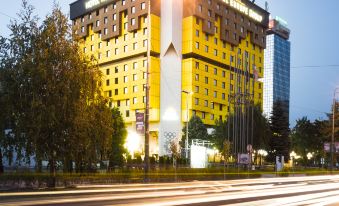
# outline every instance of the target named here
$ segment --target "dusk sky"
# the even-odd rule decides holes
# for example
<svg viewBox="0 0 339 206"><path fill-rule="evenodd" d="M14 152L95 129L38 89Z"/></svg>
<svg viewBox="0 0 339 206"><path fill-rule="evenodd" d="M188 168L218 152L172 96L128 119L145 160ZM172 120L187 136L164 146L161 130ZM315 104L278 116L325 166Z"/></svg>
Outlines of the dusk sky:
<svg viewBox="0 0 339 206"><path fill-rule="evenodd" d="M339 29L338 24L339 14L338 10L339 6L339 0L324 0L320 1L310 0L268 0L269 8L272 17L278 16L286 20L291 31L291 96L290 119L291 126L295 125L295 120L304 116L308 116L312 120L319 118L325 119L325 112L330 112L335 87L339 87L339 38L338 40ZM9 31L7 27L12 17L16 18L16 13L20 12L21 0L13 0L9 1L1 0L3 6L0 9L0 35L5 36L9 36ZM53 0L28 0L36 9L36 13L41 19L52 10ZM69 5L74 0L58 0L59 3L65 13L69 13ZM264 7L264 0L256 0L257 5Z"/></svg>

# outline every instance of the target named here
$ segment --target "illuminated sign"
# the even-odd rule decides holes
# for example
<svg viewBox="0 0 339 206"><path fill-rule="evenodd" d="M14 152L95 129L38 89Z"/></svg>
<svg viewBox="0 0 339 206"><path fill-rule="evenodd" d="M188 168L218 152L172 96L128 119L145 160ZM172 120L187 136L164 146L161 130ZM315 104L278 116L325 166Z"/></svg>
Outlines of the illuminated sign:
<svg viewBox="0 0 339 206"><path fill-rule="evenodd" d="M90 0L85 3L85 8L88 9L92 8L99 5L100 4L105 2L109 0Z"/></svg>
<svg viewBox="0 0 339 206"><path fill-rule="evenodd" d="M241 2L236 0L222 0L227 4L231 6L231 7L248 16L253 19L259 22L262 22L263 18L264 17L255 11L251 9Z"/></svg>

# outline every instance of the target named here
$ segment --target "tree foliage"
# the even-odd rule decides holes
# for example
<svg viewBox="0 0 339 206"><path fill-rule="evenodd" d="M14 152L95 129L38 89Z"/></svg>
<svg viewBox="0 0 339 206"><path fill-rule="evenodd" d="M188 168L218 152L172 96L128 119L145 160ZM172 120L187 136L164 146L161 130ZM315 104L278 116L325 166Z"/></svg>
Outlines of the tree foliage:
<svg viewBox="0 0 339 206"><path fill-rule="evenodd" d="M188 123L188 141L190 145L191 140L194 139L208 140L209 139L209 135L208 135L206 126L204 125L202 121L198 116L194 115L195 116L192 116ZM186 125L185 125L182 130L182 138L180 142L180 146L183 148L185 147L186 135Z"/></svg>
<svg viewBox="0 0 339 206"><path fill-rule="evenodd" d="M322 131L325 125L323 124L324 122L317 120L313 122L312 122L306 118L308 117L304 117L302 118L297 120L296 122L296 126L292 129L291 136L291 144L292 150L296 152L297 154L301 156L304 163L307 161L307 154L309 153L313 153L318 156L323 154L324 137Z"/></svg>
<svg viewBox="0 0 339 206"><path fill-rule="evenodd" d="M57 4L51 13L44 20L41 26L37 26L38 18L33 13L33 7L23 0L23 10L19 14L19 20L12 21L9 27L11 34L9 39L0 37L0 46L1 68L0 72L1 92L0 101L1 105L0 130L11 128L13 141L7 145L8 137L1 136L1 143L4 156L9 157L13 149L18 153L18 159L24 159L28 161L31 155L35 155L38 165L38 170L41 170L41 160L48 160L51 173L55 173L57 161L63 162L64 171L72 171L72 162L75 162L77 172L91 171L97 162L112 156L111 152L117 152L112 148L114 144L114 133L117 125L122 130L121 125L114 124L110 110L106 105L108 100L103 96L101 85L102 75L95 61L83 54L68 22L68 18L61 11Z"/></svg>
<svg viewBox="0 0 339 206"><path fill-rule="evenodd" d="M253 149L267 149L270 136L271 135L268 120L263 116L259 105L255 105L253 106L249 106L241 115L246 117L248 121L245 128L244 127L244 132L248 135L249 143L253 145ZM234 114L230 114L230 115L227 119L223 121L221 120L217 120L214 129L212 136L212 141L220 151L224 151L224 145L225 140L230 141L232 144L235 140L233 136L235 131ZM252 137L252 131L253 133L253 140ZM252 113L253 115L253 121L252 118ZM239 130L236 131L239 132Z"/></svg>
<svg viewBox="0 0 339 206"><path fill-rule="evenodd" d="M125 150L124 145L126 141L127 132L123 118L118 108L113 108L111 112L112 118L113 120L112 125L113 131L112 136L111 149L109 153L110 154L109 158L110 162L110 167L118 166L122 166L124 162L124 159L123 154L126 153L126 148Z"/></svg>
<svg viewBox="0 0 339 206"><path fill-rule="evenodd" d="M289 125L288 110L286 110L286 106L284 102L279 100L275 102L274 101L273 108L270 120L270 127L272 134L269 144L270 144L270 152L271 160L272 160L277 156L281 156L281 155L285 157L285 161L289 159L290 147L290 135L289 137L290 132Z"/></svg>

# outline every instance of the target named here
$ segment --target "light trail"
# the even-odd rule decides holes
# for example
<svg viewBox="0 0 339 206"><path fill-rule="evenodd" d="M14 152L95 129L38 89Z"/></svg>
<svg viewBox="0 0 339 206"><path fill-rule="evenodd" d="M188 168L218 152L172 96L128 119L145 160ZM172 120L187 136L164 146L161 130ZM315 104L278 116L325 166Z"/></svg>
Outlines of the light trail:
<svg viewBox="0 0 339 206"><path fill-rule="evenodd" d="M172 183L142 184L114 185L105 185L79 186L78 190L68 191L54 191L11 193L0 193L0 205L16 206L31 205L121 205L158 206L181 205L226 205L231 204L236 206L255 205L283 206L304 205L323 205L335 203L339 203L339 175L335 176L319 176L276 178L248 179L224 181L212 181Z"/></svg>

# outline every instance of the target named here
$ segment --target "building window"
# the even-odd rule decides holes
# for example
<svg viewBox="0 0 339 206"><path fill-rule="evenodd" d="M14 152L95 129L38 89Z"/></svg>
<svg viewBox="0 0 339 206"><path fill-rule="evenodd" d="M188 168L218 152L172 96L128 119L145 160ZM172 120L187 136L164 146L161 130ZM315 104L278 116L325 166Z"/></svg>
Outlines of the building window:
<svg viewBox="0 0 339 206"><path fill-rule="evenodd" d="M209 53L208 52L208 47L209 46L205 45L205 52Z"/></svg>
<svg viewBox="0 0 339 206"><path fill-rule="evenodd" d="M115 21L117 18L117 14L113 14L113 20Z"/></svg>
<svg viewBox="0 0 339 206"><path fill-rule="evenodd" d="M115 73L118 73L119 71L118 67L115 67Z"/></svg>
<svg viewBox="0 0 339 206"><path fill-rule="evenodd" d="M133 74L133 81L134 81L138 80L137 75L138 74Z"/></svg>
<svg viewBox="0 0 339 206"><path fill-rule="evenodd" d="M205 65L205 72L208 72L208 65Z"/></svg>
<svg viewBox="0 0 339 206"><path fill-rule="evenodd" d="M133 86L133 92L135 92L133 93L138 92L138 86L134 85L136 86Z"/></svg>
<svg viewBox="0 0 339 206"><path fill-rule="evenodd" d="M118 89L115 89L115 95L118 95Z"/></svg>
<svg viewBox="0 0 339 206"><path fill-rule="evenodd" d="M127 94L128 92L128 88L126 87L124 87L124 94Z"/></svg>
<svg viewBox="0 0 339 206"><path fill-rule="evenodd" d="M135 25L136 21L135 22L135 18L132 18L131 21L131 25Z"/></svg>
<svg viewBox="0 0 339 206"><path fill-rule="evenodd" d="M217 86L217 80L214 79L213 84L215 86Z"/></svg>
<svg viewBox="0 0 339 206"><path fill-rule="evenodd" d="M207 107L208 107L208 100L205 100L204 102L204 106Z"/></svg>
<svg viewBox="0 0 339 206"><path fill-rule="evenodd" d="M198 8L199 12L202 12L202 5L200 4L199 3Z"/></svg>
<svg viewBox="0 0 339 206"><path fill-rule="evenodd" d="M205 95L208 96L208 90L209 89L205 88Z"/></svg>
<svg viewBox="0 0 339 206"><path fill-rule="evenodd" d="M206 117L206 113L204 112L202 112L202 119L205 119Z"/></svg>
<svg viewBox="0 0 339 206"><path fill-rule="evenodd" d="M115 78L115 84L118 84L119 83L118 78Z"/></svg>
<svg viewBox="0 0 339 206"><path fill-rule="evenodd" d="M146 9L146 5L145 2L142 2L141 4L141 8L142 10Z"/></svg>
<svg viewBox="0 0 339 206"><path fill-rule="evenodd" d="M196 30L196 37L199 37L199 30Z"/></svg>
<svg viewBox="0 0 339 206"><path fill-rule="evenodd" d="M196 42L196 49L199 49L199 42Z"/></svg>
<svg viewBox="0 0 339 206"><path fill-rule="evenodd" d="M106 57L110 57L110 50L109 50L107 51L106 52Z"/></svg>
<svg viewBox="0 0 339 206"><path fill-rule="evenodd" d="M214 98L217 98L217 91L214 91L214 96L213 94Z"/></svg>
<svg viewBox="0 0 339 206"><path fill-rule="evenodd" d="M126 117L129 117L130 115L130 114L129 110L126 110Z"/></svg>
<svg viewBox="0 0 339 206"><path fill-rule="evenodd" d="M195 76L195 80L198 81L199 81L199 74L196 74Z"/></svg>
<svg viewBox="0 0 339 206"><path fill-rule="evenodd" d="M198 69L199 69L199 62L195 62L195 68Z"/></svg>
<svg viewBox="0 0 339 206"><path fill-rule="evenodd" d="M133 5L131 8L131 12L133 15L136 11L135 7Z"/></svg>
<svg viewBox="0 0 339 206"><path fill-rule="evenodd" d="M199 86L195 86L195 93L199 93Z"/></svg>
<svg viewBox="0 0 339 206"><path fill-rule="evenodd" d="M199 105L199 99L197 98L195 98L195 105Z"/></svg>
<svg viewBox="0 0 339 206"><path fill-rule="evenodd" d="M124 76L124 83L127 83L128 81L128 76Z"/></svg>
<svg viewBox="0 0 339 206"><path fill-rule="evenodd" d="M208 84L208 77L205 77L205 84Z"/></svg>
<svg viewBox="0 0 339 206"><path fill-rule="evenodd" d="M222 71L222 77L225 77L225 71Z"/></svg>
<svg viewBox="0 0 339 206"><path fill-rule="evenodd" d="M137 98L138 97L134 97L133 100L133 104L137 104L138 103Z"/></svg>
<svg viewBox="0 0 339 206"><path fill-rule="evenodd" d="M110 69L106 69L106 75L110 75Z"/></svg>
<svg viewBox="0 0 339 206"><path fill-rule="evenodd" d="M125 72L128 71L128 65L126 63L124 66L124 70Z"/></svg>
<svg viewBox="0 0 339 206"><path fill-rule="evenodd" d="M214 120L214 114L210 114L210 120Z"/></svg>

